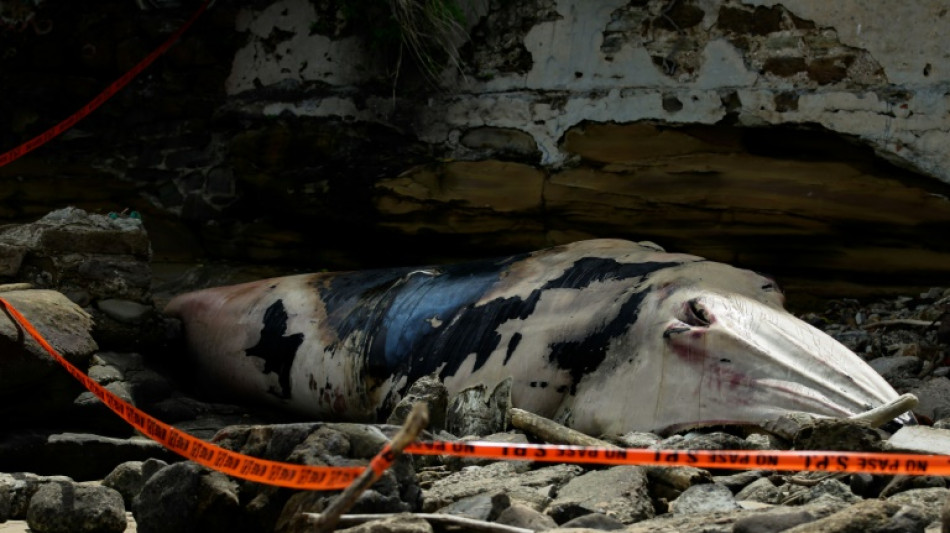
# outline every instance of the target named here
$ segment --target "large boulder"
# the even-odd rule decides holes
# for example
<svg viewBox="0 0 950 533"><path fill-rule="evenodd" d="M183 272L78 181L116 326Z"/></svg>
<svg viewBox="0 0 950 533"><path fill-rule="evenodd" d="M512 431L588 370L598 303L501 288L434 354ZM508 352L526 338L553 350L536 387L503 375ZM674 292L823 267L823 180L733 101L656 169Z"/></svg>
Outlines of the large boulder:
<svg viewBox="0 0 950 533"><path fill-rule="evenodd" d="M0 378L0 417L8 423L33 422L67 408L80 390L79 384L34 341L6 316L0 316ZM93 322L89 314L62 294L52 290L13 290L0 293L2 297L27 318L53 347L70 362L83 368L97 347L91 333Z"/></svg>
<svg viewBox="0 0 950 533"><path fill-rule="evenodd" d="M31 498L27 515L27 521L32 531L47 533L122 533L128 527L122 496L113 489L99 485L84 485L69 481L45 483Z"/></svg>
<svg viewBox="0 0 950 533"><path fill-rule="evenodd" d="M33 223L0 227L0 280L27 282L39 288L55 288L83 306L94 300L115 298L142 302L148 298L151 276L150 263L151 247L141 219L134 217L91 214L79 208L67 207L50 213Z"/></svg>

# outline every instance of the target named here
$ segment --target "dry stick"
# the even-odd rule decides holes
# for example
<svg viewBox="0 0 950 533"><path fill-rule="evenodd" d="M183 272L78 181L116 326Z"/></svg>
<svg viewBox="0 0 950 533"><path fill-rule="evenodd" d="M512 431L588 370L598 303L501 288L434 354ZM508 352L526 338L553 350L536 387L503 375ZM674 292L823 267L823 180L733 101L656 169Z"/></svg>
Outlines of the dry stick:
<svg viewBox="0 0 950 533"><path fill-rule="evenodd" d="M940 326L940 319L931 321L915 319L888 319L866 324L861 327L864 329L872 329L880 327L895 326L900 326L900 325L921 327Z"/></svg>
<svg viewBox="0 0 950 533"><path fill-rule="evenodd" d="M885 404L862 413L850 417L851 420L867 422L872 428L877 428L901 415L917 406L919 402L917 397L912 394L906 393L891 401Z"/></svg>
<svg viewBox="0 0 950 533"><path fill-rule="evenodd" d="M509 415L512 426L530 433L549 443L600 447L619 448L612 444L566 427L551 420L517 408L509 408Z"/></svg>
<svg viewBox="0 0 950 533"><path fill-rule="evenodd" d="M428 423L428 409L424 403L417 403L413 407L405 422L389 444L373 460L368 468L356 479L319 515L305 514L306 531L323 532L329 532L334 530L342 514L352 506L360 495L381 476L385 468L378 470L372 466L379 461L386 461L388 466L401 455L402 451L407 445L416 440L418 436Z"/></svg>

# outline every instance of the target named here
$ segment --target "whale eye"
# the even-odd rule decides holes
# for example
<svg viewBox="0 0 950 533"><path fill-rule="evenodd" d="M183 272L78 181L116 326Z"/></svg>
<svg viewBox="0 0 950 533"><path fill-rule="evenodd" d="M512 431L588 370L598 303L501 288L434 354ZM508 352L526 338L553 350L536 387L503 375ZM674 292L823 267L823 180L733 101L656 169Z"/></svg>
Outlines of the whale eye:
<svg viewBox="0 0 950 533"><path fill-rule="evenodd" d="M701 305L697 299L693 299L688 301L686 308L686 317L684 322L691 326L709 326L711 323L711 319L705 308Z"/></svg>

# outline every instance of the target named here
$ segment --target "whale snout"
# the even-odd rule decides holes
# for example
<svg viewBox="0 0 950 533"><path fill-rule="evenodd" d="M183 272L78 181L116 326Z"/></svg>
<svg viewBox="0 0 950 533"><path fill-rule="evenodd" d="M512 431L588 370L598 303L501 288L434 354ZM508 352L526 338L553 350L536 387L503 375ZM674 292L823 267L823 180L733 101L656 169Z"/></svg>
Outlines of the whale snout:
<svg viewBox="0 0 950 533"><path fill-rule="evenodd" d="M899 394L862 359L833 338L782 309L744 296L709 293L687 299L674 311L674 319L666 325L662 335L670 357L695 369L700 408L699 419L739 422L758 422L791 410L832 417L851 417L895 400ZM914 424L913 415L905 413L894 420L893 424Z"/></svg>

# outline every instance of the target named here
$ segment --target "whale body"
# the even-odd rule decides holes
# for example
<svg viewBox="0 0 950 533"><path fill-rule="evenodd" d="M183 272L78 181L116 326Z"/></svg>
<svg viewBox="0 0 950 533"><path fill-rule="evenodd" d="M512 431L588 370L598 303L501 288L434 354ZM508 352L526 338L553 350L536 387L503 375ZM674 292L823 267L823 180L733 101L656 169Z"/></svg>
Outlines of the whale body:
<svg viewBox="0 0 950 533"><path fill-rule="evenodd" d="M296 275L192 292L174 297L165 312L181 319L195 370L223 389L246 400L271 404L316 418L359 421L382 421L415 380L432 374L442 381L451 395L475 385L490 390L509 378L512 382L511 405L553 419L590 434L672 430L701 425L759 423L792 411L838 417L854 415L897 398L895 390L859 357L831 337L785 311L781 292L771 278L696 256L666 252L652 244L600 238L502 258L449 265Z"/></svg>

